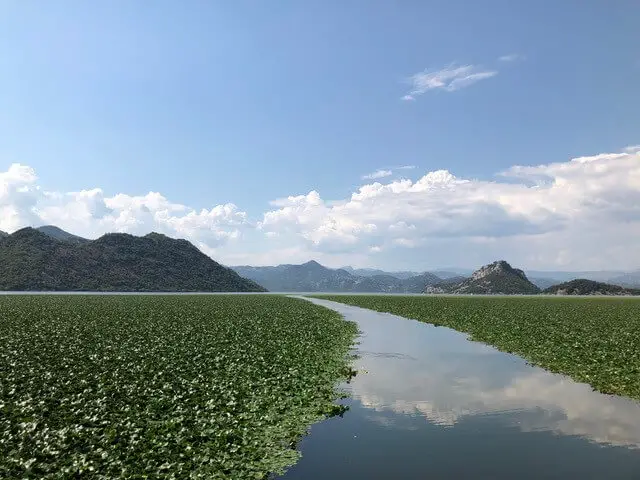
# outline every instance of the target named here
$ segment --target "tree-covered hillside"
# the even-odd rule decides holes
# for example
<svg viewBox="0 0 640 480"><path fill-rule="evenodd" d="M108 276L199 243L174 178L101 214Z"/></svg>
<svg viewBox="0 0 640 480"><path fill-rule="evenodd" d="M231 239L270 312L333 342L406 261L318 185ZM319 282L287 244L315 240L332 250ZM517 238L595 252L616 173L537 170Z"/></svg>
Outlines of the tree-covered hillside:
<svg viewBox="0 0 640 480"><path fill-rule="evenodd" d="M620 286L586 279L576 279L571 281L555 285L548 288L542 292L546 294L567 295L640 295L640 289L625 288Z"/></svg>
<svg viewBox="0 0 640 480"><path fill-rule="evenodd" d="M0 239L0 290L48 291L248 291L265 291L262 287L214 261L186 240L176 240L154 232L142 237L125 234L109 234L92 241L77 241L77 237L66 240L60 240L33 228L25 228Z"/></svg>

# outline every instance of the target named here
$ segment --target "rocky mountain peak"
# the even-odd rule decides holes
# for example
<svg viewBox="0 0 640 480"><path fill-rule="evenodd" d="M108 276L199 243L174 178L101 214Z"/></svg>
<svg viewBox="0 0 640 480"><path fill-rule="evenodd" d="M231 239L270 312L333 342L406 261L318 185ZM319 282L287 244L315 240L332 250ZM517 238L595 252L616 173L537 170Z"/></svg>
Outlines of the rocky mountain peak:
<svg viewBox="0 0 640 480"><path fill-rule="evenodd" d="M316 261L315 260L311 260L301 265L303 267L315 269L320 269L325 270L326 268Z"/></svg>
<svg viewBox="0 0 640 480"><path fill-rule="evenodd" d="M528 280L525 274L522 270L513 268L509 263L504 260L500 260L484 266L474 272L471 277L472 280L477 280L482 279L490 275L495 274L511 274L516 275L524 280Z"/></svg>
<svg viewBox="0 0 640 480"><path fill-rule="evenodd" d="M449 283L441 282L426 290L427 293L482 294L532 294L539 293L539 288L530 282L522 270L513 268L510 264L503 260L500 260L484 266L473 273L471 277L464 280L458 283Z"/></svg>

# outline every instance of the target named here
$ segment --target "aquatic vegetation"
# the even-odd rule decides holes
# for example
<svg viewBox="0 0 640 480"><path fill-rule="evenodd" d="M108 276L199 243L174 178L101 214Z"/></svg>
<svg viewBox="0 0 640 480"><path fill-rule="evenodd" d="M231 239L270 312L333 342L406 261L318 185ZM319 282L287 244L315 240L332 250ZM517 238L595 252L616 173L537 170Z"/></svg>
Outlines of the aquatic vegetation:
<svg viewBox="0 0 640 480"><path fill-rule="evenodd" d="M337 313L298 299L270 295L162 296L24 296L0 296L0 478L217 478L262 478L295 462L299 454L291 448L312 422L335 412L336 381L349 375L347 355L357 330L355 324L344 321Z"/></svg>
<svg viewBox="0 0 640 480"><path fill-rule="evenodd" d="M570 298L534 297L372 296L335 295L318 297L447 327L470 334L471 338L494 346L504 351L516 354L551 371L563 373L602 392L640 398L640 298Z"/></svg>

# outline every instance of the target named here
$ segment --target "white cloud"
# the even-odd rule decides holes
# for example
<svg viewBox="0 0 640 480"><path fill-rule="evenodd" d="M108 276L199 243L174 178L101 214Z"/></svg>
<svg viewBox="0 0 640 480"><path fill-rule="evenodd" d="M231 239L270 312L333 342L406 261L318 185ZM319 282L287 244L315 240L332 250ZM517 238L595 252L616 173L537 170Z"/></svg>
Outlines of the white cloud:
<svg viewBox="0 0 640 480"><path fill-rule="evenodd" d="M523 59L524 57L525 56L515 53L510 54L504 55L499 57L498 60L502 62L512 62Z"/></svg>
<svg viewBox="0 0 640 480"><path fill-rule="evenodd" d="M23 225L31 223L37 220L36 198L41 194L36 183L37 177L35 171L30 167L19 164L12 164L6 172L0 172L0 230L11 231L16 229Z"/></svg>
<svg viewBox="0 0 640 480"><path fill-rule="evenodd" d="M254 221L232 202L199 210L170 200L160 193L107 195L101 188L88 188L74 193L46 190L31 167L15 163L0 173L0 230L11 232L28 225L54 224L72 233L92 238L114 231L142 234L155 231L190 240L205 252L228 264L245 263L266 264L303 262L313 258L330 266L352 265L417 270L439 267L474 267L502 258L523 268L543 270L632 270L640 267L640 249L636 243L640 233L640 148L634 146L617 153L604 153L556 163L512 167L498 174L493 181L459 177L446 170L419 173L417 169L394 167L388 171L405 170L412 178L377 179L366 182L341 199L324 199L317 190L276 200Z"/></svg>
<svg viewBox="0 0 640 480"><path fill-rule="evenodd" d="M439 368L437 361L431 361L427 369L423 363L417 363L423 368L419 370L408 363L416 364L415 360L395 362L397 368L391 368L384 358L379 360L367 358L362 369L376 372L376 379L364 375L357 380L354 396L369 408L379 411L389 410L401 414L422 416L431 423L449 426L454 426L467 419L488 414L499 416L507 411L511 414L502 416L503 421L526 432L535 431L550 431L562 435L576 435L597 443L627 446L640 449L640 438L638 434L640 426L639 409L637 403L622 397L612 397L595 392L586 384L574 382L563 376L550 373L538 368L533 368L511 373L511 377L496 377L495 373L476 368L473 375L462 377L452 368ZM506 381L501 385L494 385L499 380ZM395 369L403 371L401 376Z"/></svg>
<svg viewBox="0 0 640 480"><path fill-rule="evenodd" d="M356 361L356 370L368 372L357 376L350 386L350 394L366 406L379 412L392 412L409 415L414 419L422 417L433 424L453 426L490 415L496 423L526 431L545 431L565 435L576 435L594 442L640 448L640 405L632 399L595 393L590 386L530 365L524 359L512 357L485 344L466 340L468 335L443 327L435 327L383 313L369 312L360 323L364 332L360 346L361 354ZM348 320L362 320L362 315L357 308L342 306L342 310ZM381 415L393 420L393 416Z"/></svg>
<svg viewBox="0 0 640 480"><path fill-rule="evenodd" d="M427 70L415 74L408 78L408 82L412 85L412 89L409 93L402 97L403 100L414 100L416 96L421 95L429 91L438 89L451 92L467 87L479 81L490 78L497 75L498 71L483 68L483 67L471 65L463 65L459 66L452 64L438 70Z"/></svg>
<svg viewBox="0 0 640 480"><path fill-rule="evenodd" d="M26 226L53 224L78 235L94 238L108 232L123 232L141 235L156 231L175 237L186 238L202 248L214 249L240 237L240 228L247 226L247 215L231 203L215 206L210 209L197 210L168 200L158 192L151 192L142 196L133 196L122 193L109 197L99 188L66 193L45 191L38 185L35 171L27 166L12 164L6 172L0 172L0 230L11 232Z"/></svg>
<svg viewBox="0 0 640 480"><path fill-rule="evenodd" d="M526 267L551 268L558 266L580 268L633 268L640 265L640 250L634 243L640 233L640 152L628 151L577 158L567 162L530 166L515 166L500 174L497 181L489 181L459 178L445 170L429 172L415 181L407 179L361 185L349 198L328 202L316 191L274 202L277 208L265 213L258 227L263 231L285 232L295 241L303 240L310 251L352 253L380 248L386 251L398 247L420 249L419 259L437 261L439 266L456 260L458 265L474 265L505 256Z"/></svg>
<svg viewBox="0 0 640 480"><path fill-rule="evenodd" d="M361 178L371 180L378 179L390 176L394 173L390 170L379 169L371 173L365 175Z"/></svg>

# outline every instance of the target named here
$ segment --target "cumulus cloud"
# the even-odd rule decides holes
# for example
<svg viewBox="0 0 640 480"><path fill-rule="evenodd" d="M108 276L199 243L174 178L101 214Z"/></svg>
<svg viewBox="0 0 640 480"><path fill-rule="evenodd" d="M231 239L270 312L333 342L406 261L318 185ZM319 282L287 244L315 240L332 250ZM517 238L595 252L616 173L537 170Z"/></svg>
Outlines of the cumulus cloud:
<svg viewBox="0 0 640 480"><path fill-rule="evenodd" d="M170 201L158 192L150 192L146 195L134 196L122 193L111 196L105 195L102 189L96 188L74 192L46 191L39 186L35 171L30 167L13 163L6 172L0 172L0 230L11 232L22 227L46 224L54 224L75 234L93 238L108 232L123 232L141 235L156 231L175 237L186 238L202 248L215 249L240 236L240 229L248 224L246 213L231 203L198 210Z"/></svg>
<svg viewBox="0 0 640 480"><path fill-rule="evenodd" d="M481 371L472 376L462 377L451 369L439 369L437 360L430 361L428 369L423 363L421 373L408 362L396 362L402 371L401 375L382 361L373 363L370 359L365 362L366 371L376 371L376 379L370 381L365 374L360 380L353 395L366 406L381 412L389 410L396 413L414 416L419 415L434 424L454 426L471 418L488 414L502 417L503 422L527 432L536 431L551 431L561 435L576 435L597 443L640 448L639 417L640 409L636 403L623 397L612 397L595 392L587 385L535 368L513 372L503 385L496 385L495 372ZM384 388L379 387L384 380Z"/></svg>
<svg viewBox="0 0 640 480"><path fill-rule="evenodd" d="M381 178L365 181L344 198L326 199L316 190L275 200L254 220L232 202L198 209L169 200L158 191L136 196L125 193L107 195L101 188L89 188L72 193L44 189L32 167L15 163L0 173L0 230L11 232L28 225L54 224L75 234L91 238L114 231L140 235L155 231L190 240L205 252L228 264L244 263L265 264L303 262L314 258L330 266L352 265L417 270L439 267L474 267L502 258L523 268L558 270L632 270L640 267L640 249L636 243L640 233L640 148L634 145L619 152L580 157L563 162L512 166L489 180L460 177L445 169L421 173L416 169L402 168L409 178Z"/></svg>
<svg viewBox="0 0 640 480"><path fill-rule="evenodd" d="M499 174L494 181L459 178L446 170L431 171L414 181L407 178L386 183L376 182L363 185L348 198L330 202L323 199L317 191L272 202L276 208L265 213L258 226L263 232L277 231L292 234L306 242L308 248L316 251L359 252L369 249L432 247L459 247L458 256L463 259L470 247L500 259L505 252L512 252L518 261L536 265L583 265L587 268L611 268L612 263L633 262L631 269L640 263L640 251L632 240L640 234L640 152L627 149L620 153L608 153L573 159L567 162L528 166L515 166Z"/></svg>
<svg viewBox="0 0 640 480"><path fill-rule="evenodd" d="M523 359L513 358L485 344L467 341L467 335L442 327L435 328L382 313L368 313L362 325L365 330L356 369L374 373L359 375L351 386L351 395L366 406L379 412L393 412L411 416L413 420L423 416L430 423L449 426L463 424L468 420L489 415L497 422L527 431L548 431L563 435L576 435L594 442L640 448L640 404L628 398L605 395L594 391L590 386L530 365ZM348 319L357 319L361 312L345 306Z"/></svg>
<svg viewBox="0 0 640 480"><path fill-rule="evenodd" d="M364 174L362 178L366 180L374 180L390 176L394 173L390 170L379 169L371 173L365 175Z"/></svg>
<svg viewBox="0 0 640 480"><path fill-rule="evenodd" d="M42 194L36 184L37 177L35 171L30 167L19 164L12 164L6 172L0 172L0 230L11 231L23 225L37 221L38 217L36 204L38 196Z"/></svg>
<svg viewBox="0 0 640 480"><path fill-rule="evenodd" d="M498 74L496 70L487 69L479 66L471 65L459 65L451 64L439 70L425 70L412 75L407 79L412 87L411 91L402 97L402 100L409 101L413 100L418 96L432 90L443 90L449 92L453 92L469 86L482 80L490 78Z"/></svg>

